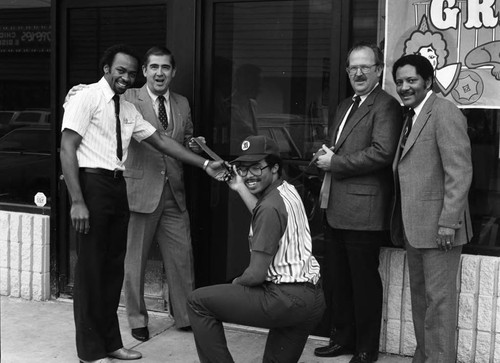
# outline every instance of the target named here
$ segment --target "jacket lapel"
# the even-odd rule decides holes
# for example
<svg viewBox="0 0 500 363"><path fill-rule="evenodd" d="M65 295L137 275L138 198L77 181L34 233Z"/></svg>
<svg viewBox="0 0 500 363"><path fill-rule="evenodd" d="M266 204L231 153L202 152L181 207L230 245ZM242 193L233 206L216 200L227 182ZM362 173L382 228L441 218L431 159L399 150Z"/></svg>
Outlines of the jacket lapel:
<svg viewBox="0 0 500 363"><path fill-rule="evenodd" d="M431 116L432 110L433 105L436 99L435 93L433 93L427 100L412 127L412 129L408 137L404 148L401 154L401 158L400 159L404 157L408 151L414 144L416 140L419 136L423 128Z"/></svg>
<svg viewBox="0 0 500 363"><path fill-rule="evenodd" d="M152 100L146 88L148 86L145 84L139 91L138 99L140 107L143 111L142 113L144 118L150 123L158 130L163 130L163 128L159 121L154 108Z"/></svg>
<svg viewBox="0 0 500 363"><path fill-rule="evenodd" d="M369 113L371 109L377 94L379 93L381 89L378 85L369 95L363 102L358 109L350 119L345 125L337 142L335 145L335 149L338 150L342 145L352 131L361 120ZM342 118L339 123L340 124L345 115L344 111ZM348 103L347 109L348 108L351 103Z"/></svg>
<svg viewBox="0 0 500 363"><path fill-rule="evenodd" d="M179 106L176 94L171 91L170 92L170 106L172 119L171 122L173 123L172 128L172 138L176 138L177 137L177 133L179 130L179 120L181 119Z"/></svg>

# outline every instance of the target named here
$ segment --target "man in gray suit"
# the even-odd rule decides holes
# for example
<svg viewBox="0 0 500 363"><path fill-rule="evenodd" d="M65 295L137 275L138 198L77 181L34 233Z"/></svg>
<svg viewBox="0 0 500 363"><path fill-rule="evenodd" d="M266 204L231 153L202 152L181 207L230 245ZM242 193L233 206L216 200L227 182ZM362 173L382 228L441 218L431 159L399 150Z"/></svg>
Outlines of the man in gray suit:
<svg viewBox="0 0 500 363"><path fill-rule="evenodd" d="M332 240L326 242L324 278L325 296L329 309L332 332L329 345L315 349L315 356L332 357L355 352L352 363L377 361L378 353L382 307L382 282L378 271L380 246L389 239L390 202L393 189L391 165L394 157L401 128L401 108L397 101L381 89L379 80L383 67L383 55L376 45L360 43L349 51L346 70L356 97L346 99L339 105L330 129L329 147L324 145L316 165L326 172L321 197Z"/></svg>
<svg viewBox="0 0 500 363"><path fill-rule="evenodd" d="M392 72L398 94L409 109L400 139L399 146L393 165L396 187L395 205L391 221L391 231L393 242L406 248L409 271L413 320L417 344L413 363L449 363L456 361L457 295L457 276L462 246L472 238L472 231L467 199L472 176L471 150L467 130L466 119L456 106L444 99L437 97L432 91L434 71L430 62L420 55L407 55L395 61Z"/></svg>
<svg viewBox="0 0 500 363"><path fill-rule="evenodd" d="M149 339L148 322L148 315L144 299L144 279L146 263L153 239L158 242L165 267L170 299L177 328L189 329L189 321L186 308L187 295L194 289L194 274L189 216L186 207L182 162L160 153L156 149L134 141L130 145L125 174L128 199L131 213L128 232L127 252L125 262L125 278L124 282L125 300L129 322L134 338L143 341ZM191 148L194 151L200 151L188 142L194 133L189 104L186 98L169 90L170 84L176 73L175 58L166 47L153 47L146 52L142 69L147 81L141 89L129 89L125 94L126 100L134 104L143 117L160 132Z"/></svg>

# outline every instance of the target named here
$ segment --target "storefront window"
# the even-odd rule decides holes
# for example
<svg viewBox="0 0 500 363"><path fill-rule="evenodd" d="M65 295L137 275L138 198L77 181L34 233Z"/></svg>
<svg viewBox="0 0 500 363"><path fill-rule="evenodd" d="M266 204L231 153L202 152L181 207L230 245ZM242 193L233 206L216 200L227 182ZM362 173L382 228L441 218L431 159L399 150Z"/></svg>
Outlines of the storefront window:
<svg viewBox="0 0 500 363"><path fill-rule="evenodd" d="M16 203L34 205L34 198L37 193L42 193L46 196L48 205L50 205L51 148L50 143L50 132L52 121L50 110L50 56L51 46L50 1L12 1L0 4L0 152L0 203Z"/></svg>
<svg viewBox="0 0 500 363"><path fill-rule="evenodd" d="M325 140L328 124L332 9L332 0L301 0L303 1L223 2L214 4L214 36L212 106L214 117L214 145L217 152L227 160L232 160L237 153L244 138L254 134L266 135L272 138L279 144L287 180L295 184L305 203L311 226L313 237L316 241L323 239L321 216L316 202L321 184L317 169L308 165L309 161ZM249 215L242 202L232 194L228 194L227 221L221 225L227 226L228 254L227 278L237 274L246 264L247 252L232 241L247 241Z"/></svg>
<svg viewBox="0 0 500 363"><path fill-rule="evenodd" d="M471 243L466 247L465 252L484 254L500 255L500 235L499 231L500 219L500 154L499 150L500 130L500 114L498 110L482 109L466 109L462 111L467 117L468 129L472 150L473 172L473 180L469 195L469 199L474 235Z"/></svg>

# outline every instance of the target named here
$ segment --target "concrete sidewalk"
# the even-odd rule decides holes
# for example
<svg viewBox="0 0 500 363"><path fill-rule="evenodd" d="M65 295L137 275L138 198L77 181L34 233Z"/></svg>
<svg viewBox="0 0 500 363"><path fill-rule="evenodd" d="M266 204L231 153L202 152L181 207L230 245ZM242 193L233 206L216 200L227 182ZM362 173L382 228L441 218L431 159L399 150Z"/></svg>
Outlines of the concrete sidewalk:
<svg viewBox="0 0 500 363"><path fill-rule="evenodd" d="M46 363L59 362L63 363L78 362L75 345L72 301L59 299L46 302L37 302L1 296L1 328L0 343L1 353L0 362L5 363ZM171 318L167 314L157 313L150 313L150 327L151 339L146 342L139 342L130 335L124 309L120 308L119 317L124 347L136 349L143 354L143 359L136 361L142 363L166 362L177 363L199 363L196 351L192 332L184 332L176 329ZM236 363L261 363L267 331L226 324L226 336L230 350ZM313 355L314 348L325 344L325 338L310 337L299 362L306 363L348 363L351 357L347 356L335 358L318 358ZM411 358L381 354L377 363L411 363Z"/></svg>

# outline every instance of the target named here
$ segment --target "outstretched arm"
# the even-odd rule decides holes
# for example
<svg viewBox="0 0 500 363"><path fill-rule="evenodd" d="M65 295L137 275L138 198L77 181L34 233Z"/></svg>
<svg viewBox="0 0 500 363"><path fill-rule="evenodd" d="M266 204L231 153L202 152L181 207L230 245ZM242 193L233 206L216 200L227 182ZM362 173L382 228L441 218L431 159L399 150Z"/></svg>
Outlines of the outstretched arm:
<svg viewBox="0 0 500 363"><path fill-rule="evenodd" d="M175 140L158 132L155 132L149 137L143 140L153 146L159 151L183 162L203 169L212 177L217 180L224 180L224 178L228 172L224 161L210 161L194 153L183 146Z"/></svg>

